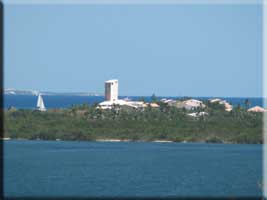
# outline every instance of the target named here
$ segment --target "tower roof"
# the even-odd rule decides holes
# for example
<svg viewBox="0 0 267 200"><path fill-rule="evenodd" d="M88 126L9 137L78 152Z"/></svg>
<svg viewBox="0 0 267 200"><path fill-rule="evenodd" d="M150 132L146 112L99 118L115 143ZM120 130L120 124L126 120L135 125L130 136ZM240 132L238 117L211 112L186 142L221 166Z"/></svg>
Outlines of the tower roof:
<svg viewBox="0 0 267 200"><path fill-rule="evenodd" d="M105 83L107 83L118 82L118 80L116 79L113 79L105 81Z"/></svg>

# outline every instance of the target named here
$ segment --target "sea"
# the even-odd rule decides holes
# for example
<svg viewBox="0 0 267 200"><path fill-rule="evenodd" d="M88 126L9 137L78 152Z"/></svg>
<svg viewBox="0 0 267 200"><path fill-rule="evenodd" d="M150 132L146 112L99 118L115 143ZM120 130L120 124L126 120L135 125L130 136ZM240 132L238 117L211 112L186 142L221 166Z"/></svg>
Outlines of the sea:
<svg viewBox="0 0 267 200"><path fill-rule="evenodd" d="M262 197L263 170L262 163L262 145L250 144L221 144L185 143L127 142L96 142L74 141L42 141L10 140L4 142L4 197L31 197L42 198L93 197L130 197L184 197L188 198L229 197Z"/></svg>
<svg viewBox="0 0 267 200"><path fill-rule="evenodd" d="M71 105L88 104L90 105L104 101L104 96L89 96L61 95L42 95L46 108L67 108L73 106ZM35 109L37 101L38 96L28 95L4 95L4 108L6 109L10 107L14 107L20 109ZM263 107L264 102L263 98L246 98L226 97L220 97L235 106L239 105L245 107L245 99L249 99L250 103L250 108L257 105ZM147 102L151 101L151 96L119 96L120 99L128 98L132 100L140 100L140 98L144 98ZM162 97L158 97L159 100L163 98L172 99L181 99L181 97L160 96ZM196 99L203 100L207 100L213 97L193 97Z"/></svg>

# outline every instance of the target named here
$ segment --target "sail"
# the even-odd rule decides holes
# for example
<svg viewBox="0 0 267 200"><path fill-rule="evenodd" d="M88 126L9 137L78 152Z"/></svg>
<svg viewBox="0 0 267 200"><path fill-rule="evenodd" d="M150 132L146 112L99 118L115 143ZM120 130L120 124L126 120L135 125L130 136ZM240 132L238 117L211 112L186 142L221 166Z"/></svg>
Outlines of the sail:
<svg viewBox="0 0 267 200"><path fill-rule="evenodd" d="M37 108L40 108L42 99L41 95L39 93L37 103Z"/></svg>
<svg viewBox="0 0 267 200"><path fill-rule="evenodd" d="M38 96L37 105L37 109L41 111L46 111L46 110L42 96L39 94Z"/></svg>

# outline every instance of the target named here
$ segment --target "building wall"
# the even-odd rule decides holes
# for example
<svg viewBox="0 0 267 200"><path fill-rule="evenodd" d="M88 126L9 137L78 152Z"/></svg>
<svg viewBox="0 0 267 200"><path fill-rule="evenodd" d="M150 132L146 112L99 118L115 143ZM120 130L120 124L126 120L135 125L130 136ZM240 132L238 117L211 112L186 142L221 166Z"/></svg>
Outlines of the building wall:
<svg viewBox="0 0 267 200"><path fill-rule="evenodd" d="M110 95L111 91L111 83L109 83L105 82L105 99L106 101L110 101L111 99L111 93Z"/></svg>
<svg viewBox="0 0 267 200"><path fill-rule="evenodd" d="M118 99L118 80L109 80L111 81L106 81L105 84L105 100L108 101L117 101Z"/></svg>

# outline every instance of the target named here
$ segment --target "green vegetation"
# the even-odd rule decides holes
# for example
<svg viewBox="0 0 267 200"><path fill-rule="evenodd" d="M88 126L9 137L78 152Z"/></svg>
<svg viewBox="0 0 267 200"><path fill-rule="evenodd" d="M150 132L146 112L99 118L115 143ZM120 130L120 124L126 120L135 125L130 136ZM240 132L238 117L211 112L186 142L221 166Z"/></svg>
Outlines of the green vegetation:
<svg viewBox="0 0 267 200"><path fill-rule="evenodd" d="M176 108L163 103L159 103L160 108L151 108L149 105L145 110L125 109L120 109L116 108L109 110L96 109L96 105L92 106L86 105L73 106L66 109L51 109L46 112L42 112L31 110L18 110L12 109L4 112L5 137L15 138L36 139L53 140L57 139L68 140L86 140L109 139L116 139L138 141L169 140L177 142L187 141L190 142L214 142L218 143L222 142L237 143L262 143L263 114L248 112L244 109L240 107L235 108L233 111L229 112L224 111L224 106L217 104L211 104L204 102L208 107L194 111L195 112L205 111L210 114L206 116L201 116L196 118L186 115L192 111Z"/></svg>

